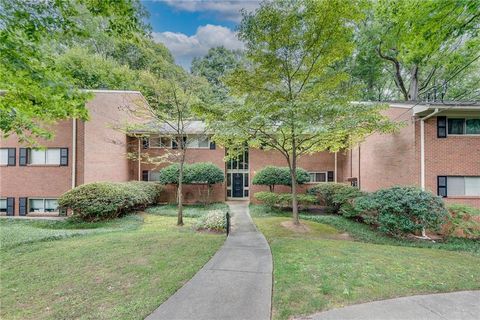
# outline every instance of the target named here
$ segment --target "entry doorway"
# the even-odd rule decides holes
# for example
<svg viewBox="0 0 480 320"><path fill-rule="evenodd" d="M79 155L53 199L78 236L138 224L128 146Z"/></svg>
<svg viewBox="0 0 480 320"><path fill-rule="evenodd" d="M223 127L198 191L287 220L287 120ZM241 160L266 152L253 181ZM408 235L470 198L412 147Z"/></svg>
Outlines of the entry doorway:
<svg viewBox="0 0 480 320"><path fill-rule="evenodd" d="M227 199L232 200L237 200L248 199L249 195L249 175L248 150L246 150L235 159L229 160L226 165L227 169Z"/></svg>

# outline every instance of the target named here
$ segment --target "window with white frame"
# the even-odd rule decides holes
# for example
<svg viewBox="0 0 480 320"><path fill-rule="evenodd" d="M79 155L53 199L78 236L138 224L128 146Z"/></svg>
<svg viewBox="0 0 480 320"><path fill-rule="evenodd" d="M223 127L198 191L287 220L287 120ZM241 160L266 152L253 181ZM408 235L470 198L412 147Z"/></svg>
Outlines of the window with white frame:
<svg viewBox="0 0 480 320"><path fill-rule="evenodd" d="M452 196L480 196L480 176L437 176L437 191L438 195L445 197Z"/></svg>
<svg viewBox="0 0 480 320"><path fill-rule="evenodd" d="M209 148L210 146L210 140L208 136L199 135L197 136L188 136L186 142L186 147L189 148Z"/></svg>
<svg viewBox="0 0 480 320"><path fill-rule="evenodd" d="M172 146L172 140L170 137L160 136L151 136L149 139L149 146L155 148L171 148Z"/></svg>
<svg viewBox="0 0 480 320"><path fill-rule="evenodd" d="M2 213L6 213L7 211L7 199L5 198L0 198L0 212Z"/></svg>
<svg viewBox="0 0 480 320"><path fill-rule="evenodd" d="M448 135L480 135L480 118L448 118Z"/></svg>
<svg viewBox="0 0 480 320"><path fill-rule="evenodd" d="M327 173L325 172L309 172L310 178L310 183L322 182L326 182L327 180Z"/></svg>
<svg viewBox="0 0 480 320"><path fill-rule="evenodd" d="M0 148L0 165L8 165L8 148Z"/></svg>
<svg viewBox="0 0 480 320"><path fill-rule="evenodd" d="M58 203L57 199L35 198L30 198L29 201L29 212L34 213L53 212L57 212L58 210Z"/></svg>
<svg viewBox="0 0 480 320"><path fill-rule="evenodd" d="M29 160L29 164L36 165L60 165L60 148L49 148L47 149L29 149L29 154L28 158Z"/></svg>

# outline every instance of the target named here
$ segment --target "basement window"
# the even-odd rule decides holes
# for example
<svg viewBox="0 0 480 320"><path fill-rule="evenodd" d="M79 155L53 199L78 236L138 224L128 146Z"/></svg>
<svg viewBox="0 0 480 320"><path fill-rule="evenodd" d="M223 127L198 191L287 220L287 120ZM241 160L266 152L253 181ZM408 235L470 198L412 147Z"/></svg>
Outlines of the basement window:
<svg viewBox="0 0 480 320"><path fill-rule="evenodd" d="M33 198L29 199L29 212L34 213L55 212L59 211L58 210L58 203L57 199L43 199L45 198L37 199L31 199Z"/></svg>

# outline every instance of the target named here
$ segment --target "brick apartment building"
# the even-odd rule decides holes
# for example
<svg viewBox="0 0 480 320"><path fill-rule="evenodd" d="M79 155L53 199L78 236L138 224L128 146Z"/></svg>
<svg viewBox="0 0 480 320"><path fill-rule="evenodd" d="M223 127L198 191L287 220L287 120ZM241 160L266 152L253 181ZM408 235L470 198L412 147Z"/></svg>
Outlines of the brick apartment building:
<svg viewBox="0 0 480 320"><path fill-rule="evenodd" d="M386 135L373 134L351 151L334 153L322 152L301 158L298 165L310 173L312 183L301 186L300 191L319 182L332 181L351 183L363 190L370 191L395 185L417 185L444 197L446 201L464 203L480 207L480 104L427 104L391 103L386 113L392 120L405 122L405 126L397 133ZM47 149L37 150L20 146L14 136L0 140L0 213L6 215L58 215L57 200L61 194L80 184L101 181L156 180L159 168L138 160L128 160L126 155L130 148L152 156L163 155L176 146L161 129L151 130L149 138L134 138L113 128L120 123L135 121L126 110L146 103L142 95L134 91L94 90L95 97L87 105L90 112L90 120L86 122L75 120L63 121L55 127L56 135L53 140L41 142ZM250 148L236 160L224 161L225 150L212 141L203 123L199 121L191 121L188 127L186 162L190 163L197 162L212 162L225 172L225 183L215 185L210 198L215 201L223 201L227 199L253 199L254 193L269 188L250 184L254 175L266 165L287 166L286 162L278 152ZM188 184L183 190L186 202L198 202L202 186ZM176 195L172 187L167 187L163 201L173 201ZM290 191L288 187L278 187L275 191L282 192Z"/></svg>

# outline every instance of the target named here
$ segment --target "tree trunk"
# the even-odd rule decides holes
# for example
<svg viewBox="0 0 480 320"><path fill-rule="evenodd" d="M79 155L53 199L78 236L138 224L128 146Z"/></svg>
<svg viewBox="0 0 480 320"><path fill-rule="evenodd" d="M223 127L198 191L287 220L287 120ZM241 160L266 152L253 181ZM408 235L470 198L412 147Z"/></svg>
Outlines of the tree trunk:
<svg viewBox="0 0 480 320"><path fill-rule="evenodd" d="M292 214L293 222L296 226L300 224L299 219L298 209L297 188L297 175L296 171L297 163L297 159L295 147L295 142L294 140L293 146L292 159L290 168L292 188L291 187L292 199Z"/></svg>
<svg viewBox="0 0 480 320"><path fill-rule="evenodd" d="M178 199L177 216L177 225L181 227L184 223L183 222L183 191L182 193L183 185L183 179L185 156L185 149L183 143L183 138L182 138L179 145L181 149L181 157L179 165L178 189L177 192Z"/></svg>
<svg viewBox="0 0 480 320"><path fill-rule="evenodd" d="M418 90L419 92L418 83L418 67L419 66L415 65L412 70L411 73L411 78L409 88L408 99L411 101L416 101L418 98Z"/></svg>

